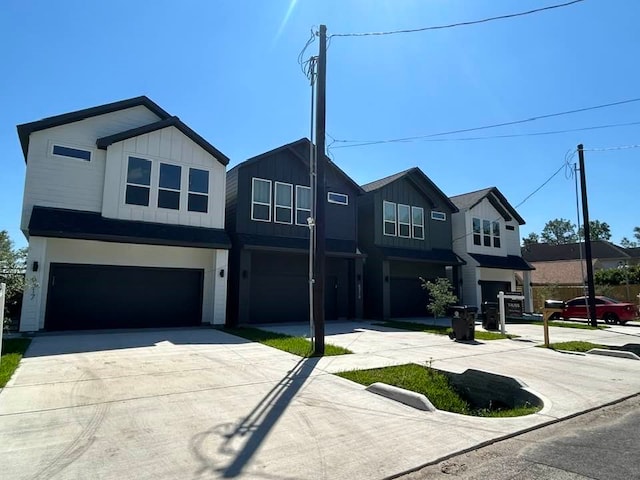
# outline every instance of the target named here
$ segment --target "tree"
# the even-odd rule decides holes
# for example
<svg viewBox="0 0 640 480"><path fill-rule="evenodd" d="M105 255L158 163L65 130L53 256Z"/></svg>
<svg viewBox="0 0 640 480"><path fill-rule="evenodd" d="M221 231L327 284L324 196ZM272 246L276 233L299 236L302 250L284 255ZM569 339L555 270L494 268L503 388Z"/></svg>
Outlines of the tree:
<svg viewBox="0 0 640 480"><path fill-rule="evenodd" d="M541 238L544 243L555 245L572 243L576 243L578 239L575 229L576 226L566 219L561 218L557 219L551 220L546 223L541 235Z"/></svg>
<svg viewBox="0 0 640 480"><path fill-rule="evenodd" d="M526 247L526 246L539 243L540 238L539 235L534 232L531 232L527 237L523 237L522 240L522 245Z"/></svg>
<svg viewBox="0 0 640 480"><path fill-rule="evenodd" d="M634 237L635 241L629 240L629 238L625 237L621 238L620 245L625 248L635 248L640 247L640 226L635 226L633 232L634 230Z"/></svg>
<svg viewBox="0 0 640 480"><path fill-rule="evenodd" d="M591 241L595 241L599 240L604 241L609 241L611 238L610 226L605 222L601 222L598 220L589 221L590 231L590 237ZM583 227L580 227L579 232L579 237L584 238L584 231Z"/></svg>
<svg viewBox="0 0 640 480"><path fill-rule="evenodd" d="M427 281L423 278L419 276L422 288L428 291L430 300L427 307L434 315L434 318L444 315L448 306L457 302L458 300L457 296L453 293L453 288L450 282L447 278L438 278L434 281Z"/></svg>
<svg viewBox="0 0 640 480"><path fill-rule="evenodd" d="M6 283L5 319L11 319L16 318L20 310L25 279L24 276L27 252L26 248L20 249L16 249L6 230L0 231L0 283Z"/></svg>
<svg viewBox="0 0 640 480"><path fill-rule="evenodd" d="M634 236L637 241L640 242L640 226L636 226L635 228L634 226Z"/></svg>

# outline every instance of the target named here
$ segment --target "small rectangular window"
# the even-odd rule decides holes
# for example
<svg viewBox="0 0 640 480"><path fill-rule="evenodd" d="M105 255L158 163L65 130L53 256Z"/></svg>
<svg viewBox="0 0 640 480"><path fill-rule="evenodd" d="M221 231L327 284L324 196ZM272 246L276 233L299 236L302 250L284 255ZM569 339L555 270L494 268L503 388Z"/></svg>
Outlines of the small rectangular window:
<svg viewBox="0 0 640 480"><path fill-rule="evenodd" d="M258 178L252 178L252 196L251 219L253 220L270 222L271 218L271 181Z"/></svg>
<svg viewBox="0 0 640 480"><path fill-rule="evenodd" d="M446 214L445 212L433 211L431 213L431 219L433 220L442 221L446 221Z"/></svg>
<svg viewBox="0 0 640 480"><path fill-rule="evenodd" d="M275 182L275 188L274 186L275 196L274 200L275 206L275 212L274 221L280 223L291 224L293 220L293 185L279 182Z"/></svg>
<svg viewBox="0 0 640 480"><path fill-rule="evenodd" d="M396 236L397 232L396 222L397 218L396 213L396 204L392 202L383 201L383 231L384 235Z"/></svg>
<svg viewBox="0 0 640 480"><path fill-rule="evenodd" d="M409 205L397 204L398 224L398 234L400 237L409 238L411 237L411 214Z"/></svg>
<svg viewBox="0 0 640 480"><path fill-rule="evenodd" d="M479 218L473 218L473 241L474 245L478 245L479 247L481 244L481 222Z"/></svg>
<svg viewBox="0 0 640 480"><path fill-rule="evenodd" d="M418 239L424 239L424 211L422 207L412 207L412 234L413 238Z"/></svg>
<svg viewBox="0 0 640 480"><path fill-rule="evenodd" d="M493 223L492 221L493 239L493 246L496 248L500 248L501 246L500 229L500 223L496 221L494 221Z"/></svg>
<svg viewBox="0 0 640 480"><path fill-rule="evenodd" d="M483 220L483 242L484 246L489 247L491 246L491 222L488 220Z"/></svg>
<svg viewBox="0 0 640 480"><path fill-rule="evenodd" d="M204 213L208 213L209 171L200 169L190 168L189 171L189 181L188 206L187 204L188 211Z"/></svg>
<svg viewBox="0 0 640 480"><path fill-rule="evenodd" d="M506 230L513 231L515 231L515 226L511 225L507 225L505 226Z"/></svg>
<svg viewBox="0 0 640 480"><path fill-rule="evenodd" d="M348 195L339 193L332 192L328 192L327 197L327 199L329 203L333 203L341 205L348 205Z"/></svg>
<svg viewBox="0 0 640 480"><path fill-rule="evenodd" d="M307 219L311 217L311 191L310 187L296 185L296 225L304 226L308 226Z"/></svg>
<svg viewBox="0 0 640 480"><path fill-rule="evenodd" d="M91 151L68 147L60 145L53 145L52 153L55 155L60 156L78 159L86 161L91 161Z"/></svg>
<svg viewBox="0 0 640 480"><path fill-rule="evenodd" d="M158 207L161 208L179 210L180 206L181 171L181 167L179 166L162 163L160 165L159 185L158 194Z"/></svg>
<svg viewBox="0 0 640 480"><path fill-rule="evenodd" d="M125 203L132 205L149 206L149 201L151 170L151 161L135 157L129 157L128 161L126 193L125 198Z"/></svg>

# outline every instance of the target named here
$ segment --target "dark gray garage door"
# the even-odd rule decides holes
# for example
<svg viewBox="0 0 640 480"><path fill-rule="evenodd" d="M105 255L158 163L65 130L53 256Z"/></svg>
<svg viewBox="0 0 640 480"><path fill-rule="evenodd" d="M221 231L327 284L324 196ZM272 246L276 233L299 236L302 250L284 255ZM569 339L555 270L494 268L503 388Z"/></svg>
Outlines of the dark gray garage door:
<svg viewBox="0 0 640 480"><path fill-rule="evenodd" d="M96 265L51 264L45 326L46 330L59 330L190 326L201 324L202 311L203 270L191 269L151 268Z"/></svg>
<svg viewBox="0 0 640 480"><path fill-rule="evenodd" d="M391 277L390 282L390 314L392 318L397 317L423 317L429 314L427 310L428 296L425 290L421 288L421 281L415 276L410 278L396 277Z"/></svg>

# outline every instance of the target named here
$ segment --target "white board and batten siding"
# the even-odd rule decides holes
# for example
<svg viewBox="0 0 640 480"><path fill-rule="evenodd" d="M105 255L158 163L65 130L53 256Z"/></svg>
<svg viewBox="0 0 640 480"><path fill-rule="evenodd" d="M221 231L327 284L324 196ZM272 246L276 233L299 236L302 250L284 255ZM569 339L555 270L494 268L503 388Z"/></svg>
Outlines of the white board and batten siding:
<svg viewBox="0 0 640 480"><path fill-rule="evenodd" d="M143 106L130 108L35 132L30 135L21 223L21 229L26 233L33 205L98 212L102 211L106 151L95 148L96 139L158 121L159 117ZM52 150L54 144L90 151L92 156L90 161L53 155Z"/></svg>
<svg viewBox="0 0 640 480"><path fill-rule="evenodd" d="M472 209L465 212L466 232L466 247L468 252L495 256L520 255L518 222L514 219L507 222L486 198ZM498 221L500 224L500 230L501 244L500 248L492 247L487 247L483 245L475 245L473 242L473 218L478 218L481 220ZM506 229L506 225L515 226L514 231L510 231ZM481 225L481 235L482 233L482 223Z"/></svg>
<svg viewBox="0 0 640 480"><path fill-rule="evenodd" d="M107 152L102 214L106 217L119 219L184 225L213 228L224 228L225 172L225 166L176 128L172 126L110 145ZM139 157L151 161L151 181L149 206L127 205L125 201L128 161L129 156ZM181 176L180 210L157 208L160 162L182 167ZM187 208L189 167L209 171L208 213L189 212Z"/></svg>

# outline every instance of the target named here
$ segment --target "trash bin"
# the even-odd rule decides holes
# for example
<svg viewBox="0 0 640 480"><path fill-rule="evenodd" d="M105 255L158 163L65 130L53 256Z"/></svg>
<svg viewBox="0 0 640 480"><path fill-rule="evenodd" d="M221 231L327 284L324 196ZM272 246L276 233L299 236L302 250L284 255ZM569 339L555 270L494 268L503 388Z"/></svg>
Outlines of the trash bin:
<svg viewBox="0 0 640 480"><path fill-rule="evenodd" d="M448 313L451 318L452 331L449 335L451 339L455 339L457 341L473 341L475 337L475 316L477 311L477 307L467 306L452 306L448 308Z"/></svg>
<svg viewBox="0 0 640 480"><path fill-rule="evenodd" d="M490 302L486 301L482 303L482 309L483 319L482 323L483 327L487 330L498 330L499 316L499 307L497 302Z"/></svg>

